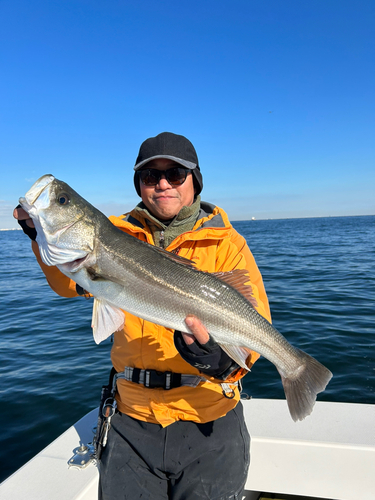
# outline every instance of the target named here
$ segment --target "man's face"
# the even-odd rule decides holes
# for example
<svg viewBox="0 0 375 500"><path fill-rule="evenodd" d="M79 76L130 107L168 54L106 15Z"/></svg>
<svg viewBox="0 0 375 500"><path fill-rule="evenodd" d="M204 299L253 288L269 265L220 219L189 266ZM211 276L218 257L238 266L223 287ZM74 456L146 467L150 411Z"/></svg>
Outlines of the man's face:
<svg viewBox="0 0 375 500"><path fill-rule="evenodd" d="M176 186L170 185L164 175L156 186L145 186L140 180L140 188L142 200L150 212L157 218L161 220L167 220L171 219L177 215L183 206L189 206L193 203L195 193L192 174L189 170L185 181L182 185ZM171 160L162 158L153 160L147 163L143 168L153 168L162 171L181 165Z"/></svg>

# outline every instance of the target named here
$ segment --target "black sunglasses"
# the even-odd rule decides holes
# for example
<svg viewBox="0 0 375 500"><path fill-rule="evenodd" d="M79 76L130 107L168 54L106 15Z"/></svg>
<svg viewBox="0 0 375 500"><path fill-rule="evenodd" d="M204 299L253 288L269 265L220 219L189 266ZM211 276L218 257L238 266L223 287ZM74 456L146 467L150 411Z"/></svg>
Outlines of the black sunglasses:
<svg viewBox="0 0 375 500"><path fill-rule="evenodd" d="M168 183L173 186L177 186L181 185L185 182L189 169L182 167L173 167L166 170L161 170L150 168L139 171L140 181L146 186L155 186L159 183L162 176L164 175Z"/></svg>

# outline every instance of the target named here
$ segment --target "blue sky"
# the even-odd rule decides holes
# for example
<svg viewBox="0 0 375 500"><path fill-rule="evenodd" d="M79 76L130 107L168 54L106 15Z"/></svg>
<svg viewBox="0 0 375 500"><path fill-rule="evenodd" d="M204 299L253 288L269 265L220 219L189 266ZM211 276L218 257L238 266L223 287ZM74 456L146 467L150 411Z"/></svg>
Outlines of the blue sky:
<svg viewBox="0 0 375 500"><path fill-rule="evenodd" d="M201 197L224 208L232 220L273 218L375 214L374 43L375 2L365 0L297 0L167 1L132 0L0 0L0 228L17 227L11 216L12 210L34 181L48 172L63 180L108 215L125 213L139 201L132 183L132 169L141 141L164 130L188 136L197 149L205 184Z"/></svg>

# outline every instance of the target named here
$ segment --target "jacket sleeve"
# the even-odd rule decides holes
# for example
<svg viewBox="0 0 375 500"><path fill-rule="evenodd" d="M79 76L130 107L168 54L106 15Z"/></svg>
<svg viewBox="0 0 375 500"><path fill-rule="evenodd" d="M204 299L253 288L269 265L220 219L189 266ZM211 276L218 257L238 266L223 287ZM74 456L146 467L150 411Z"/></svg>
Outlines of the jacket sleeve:
<svg viewBox="0 0 375 500"><path fill-rule="evenodd" d="M51 289L59 295L68 298L80 296L79 295L76 290L76 283L59 271L59 269L55 266L48 266L44 264L40 256L38 244L34 240L32 243L32 249L41 268L44 274Z"/></svg>

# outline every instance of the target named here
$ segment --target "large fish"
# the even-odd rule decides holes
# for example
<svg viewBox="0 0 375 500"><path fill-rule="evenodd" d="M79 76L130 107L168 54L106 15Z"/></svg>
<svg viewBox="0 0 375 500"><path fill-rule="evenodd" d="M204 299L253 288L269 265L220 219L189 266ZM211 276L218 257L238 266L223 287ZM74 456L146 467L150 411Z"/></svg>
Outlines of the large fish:
<svg viewBox="0 0 375 500"><path fill-rule="evenodd" d="M280 373L290 413L294 421L301 420L311 413L318 393L324 390L333 375L329 370L309 355L293 346L265 319L256 311L251 302L251 287L244 284L248 279L245 271L211 274L197 270L192 262L143 242L119 230L99 211L87 202L65 183L56 179L51 175L45 175L38 180L20 201L21 206L28 212L35 224L41 257L46 265L55 265L66 275L95 297L92 322L95 341L100 342L124 325L124 310L157 324L180 331L189 331L184 320L189 314L198 317L213 337L227 353L243 367L249 349L256 351L272 362Z"/></svg>

